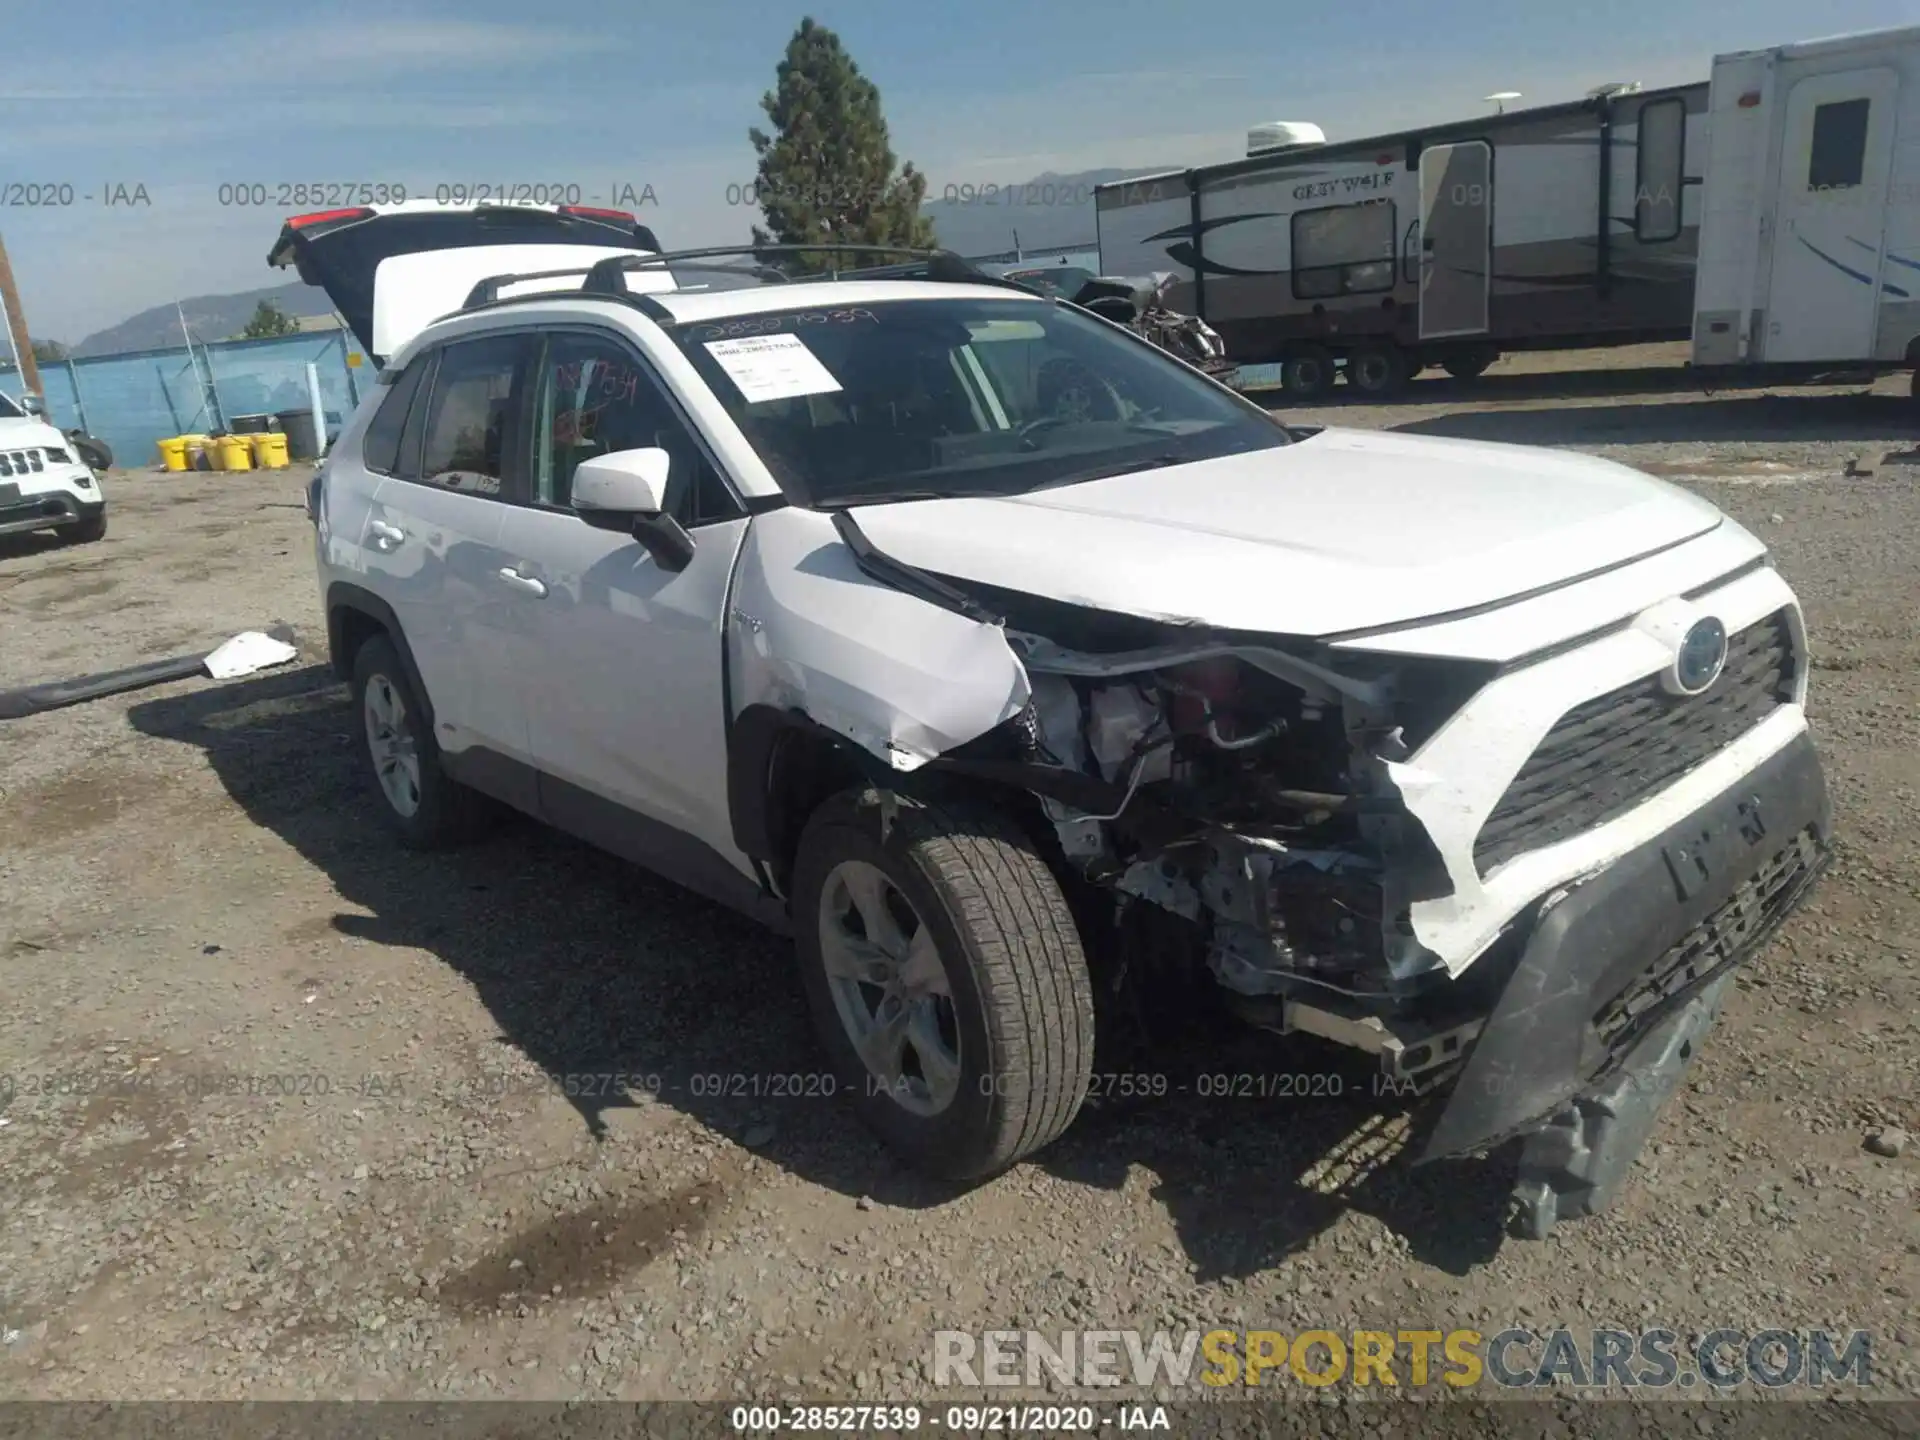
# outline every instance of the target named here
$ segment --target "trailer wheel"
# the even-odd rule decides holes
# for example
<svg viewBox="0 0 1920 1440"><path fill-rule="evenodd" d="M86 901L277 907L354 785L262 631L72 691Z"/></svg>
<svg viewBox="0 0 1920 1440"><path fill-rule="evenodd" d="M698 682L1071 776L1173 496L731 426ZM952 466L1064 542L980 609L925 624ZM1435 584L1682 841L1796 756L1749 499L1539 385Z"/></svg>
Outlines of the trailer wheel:
<svg viewBox="0 0 1920 1440"><path fill-rule="evenodd" d="M1285 391L1302 399L1313 399L1322 396L1331 388L1335 372L1334 359L1330 352L1320 346L1309 346L1295 351L1284 361L1282 369L1282 383Z"/></svg>
<svg viewBox="0 0 1920 1440"><path fill-rule="evenodd" d="M1355 348L1348 357L1346 371L1349 382L1363 393L1378 397L1396 393L1404 384L1409 373L1405 354L1396 346L1389 343L1378 343Z"/></svg>
<svg viewBox="0 0 1920 1440"><path fill-rule="evenodd" d="M1476 349L1456 353L1447 357L1442 363L1447 373L1454 378L1463 381L1478 378L1499 358L1499 352L1492 349Z"/></svg>

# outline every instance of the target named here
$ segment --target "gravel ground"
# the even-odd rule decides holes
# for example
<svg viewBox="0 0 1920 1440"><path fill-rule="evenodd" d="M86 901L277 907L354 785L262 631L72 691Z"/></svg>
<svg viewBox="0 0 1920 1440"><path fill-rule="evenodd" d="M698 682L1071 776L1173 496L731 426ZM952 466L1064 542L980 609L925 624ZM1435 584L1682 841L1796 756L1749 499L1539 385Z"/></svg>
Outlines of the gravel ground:
<svg viewBox="0 0 1920 1440"><path fill-rule="evenodd" d="M1696 397L1626 357L1610 373L1549 375L1506 362L1474 387L1424 380L1394 407L1334 403L1295 419L1574 446L1698 487L1768 539L1807 607L1817 649L1813 712L1840 815L1840 860L1811 905L1742 977L1717 1030L1614 1211L1535 1244L1501 1238L1512 1157L1413 1170L1394 1155L1407 1119L1391 1100L1189 1100L1088 1117L1046 1154L980 1189L955 1195L901 1173L834 1100L769 1093L819 1069L784 948L743 921L529 823L451 857L405 854L383 841L352 763L345 692L326 672L298 468L272 475L112 476L112 535L94 547L0 540L0 685L28 684L208 647L235 630L289 622L302 642L295 665L238 683L186 682L5 724L0 825L0 1088L0 1394L71 1398L925 1397L933 1329L1617 1326L1863 1328L1872 1332L1877 1394L1920 1395L1913 1345L1920 1288L1920 1157L1869 1135L1920 1129L1920 766L1920 463L1849 464L1915 443L1905 385ZM1254 1044L1263 1070L1324 1069L1327 1057ZM1242 1046L1205 1062L1245 1070Z"/></svg>

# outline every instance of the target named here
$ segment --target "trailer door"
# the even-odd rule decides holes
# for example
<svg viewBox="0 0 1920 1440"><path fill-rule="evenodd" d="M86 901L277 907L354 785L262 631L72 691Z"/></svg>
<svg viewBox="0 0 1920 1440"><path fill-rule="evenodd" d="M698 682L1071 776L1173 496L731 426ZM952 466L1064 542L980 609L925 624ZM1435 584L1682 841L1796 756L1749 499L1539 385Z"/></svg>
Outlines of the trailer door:
<svg viewBox="0 0 1920 1440"><path fill-rule="evenodd" d="M1421 244L1419 334L1424 339L1485 333L1489 327L1492 201L1490 145L1483 141L1469 141L1429 148L1420 154Z"/></svg>
<svg viewBox="0 0 1920 1440"><path fill-rule="evenodd" d="M1881 284L1886 205L1899 77L1894 69L1879 67L1807 76L1789 85L1784 106L1771 267L1761 358L1768 362L1856 360L1872 355Z"/></svg>

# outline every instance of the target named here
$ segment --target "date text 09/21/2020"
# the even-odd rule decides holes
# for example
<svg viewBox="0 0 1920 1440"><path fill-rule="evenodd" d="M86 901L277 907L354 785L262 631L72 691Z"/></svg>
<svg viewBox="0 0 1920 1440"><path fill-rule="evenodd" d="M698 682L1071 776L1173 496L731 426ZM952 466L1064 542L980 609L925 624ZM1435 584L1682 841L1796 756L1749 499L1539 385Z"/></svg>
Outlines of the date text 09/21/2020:
<svg viewBox="0 0 1920 1440"><path fill-rule="evenodd" d="M525 1094L550 1094L571 1099L597 1096L638 1095L775 1100L824 1099L852 1090L831 1072L698 1072L676 1077L656 1071L554 1073L484 1072L455 1076L389 1071L343 1075L305 1071L163 1073L155 1069L106 1069L0 1074L0 1106L14 1099L55 1101L117 1095L160 1095L197 1100L293 1097L398 1100L430 1094L457 1100L485 1100ZM1258 1073L1220 1071L1175 1077L1161 1072L1095 1073L1089 1077L1089 1100L1157 1099L1180 1096L1225 1100L1308 1101L1413 1094L1413 1082L1378 1073L1362 1080L1334 1071ZM862 1080L868 1094L883 1094L889 1082L869 1075ZM981 1094L991 1094L1003 1080L984 1074L976 1081Z"/></svg>

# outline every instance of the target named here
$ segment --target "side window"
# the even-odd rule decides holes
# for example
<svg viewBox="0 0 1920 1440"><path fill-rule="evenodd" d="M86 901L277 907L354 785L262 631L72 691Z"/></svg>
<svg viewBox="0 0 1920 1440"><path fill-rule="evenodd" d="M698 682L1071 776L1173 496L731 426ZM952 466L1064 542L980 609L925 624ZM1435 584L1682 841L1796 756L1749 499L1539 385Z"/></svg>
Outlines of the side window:
<svg viewBox="0 0 1920 1440"><path fill-rule="evenodd" d="M1640 110L1638 122L1634 235L1642 243L1669 241L1681 234L1681 198L1684 182L1685 101L1677 97L1645 104Z"/></svg>
<svg viewBox="0 0 1920 1440"><path fill-rule="evenodd" d="M394 475L398 467L403 432L431 360L431 352L416 357L386 389L386 393L367 429L362 444L363 462L368 470L384 475Z"/></svg>
<svg viewBox="0 0 1920 1440"><path fill-rule="evenodd" d="M532 492L536 505L564 509L570 505L573 473L585 459L637 448L663 448L671 458L667 509L687 527L729 518L739 513L735 500L644 362L611 336L559 333L548 338L536 381L532 420Z"/></svg>
<svg viewBox="0 0 1920 1440"><path fill-rule="evenodd" d="M1863 182L1871 102L1868 98L1861 98L1818 105L1813 115L1807 187L1811 191L1857 187Z"/></svg>
<svg viewBox="0 0 1920 1440"><path fill-rule="evenodd" d="M1346 205L1294 212L1291 223L1293 293L1297 299L1316 299L1389 290L1395 285L1397 226L1395 209L1391 201L1375 200Z"/></svg>
<svg viewBox="0 0 1920 1440"><path fill-rule="evenodd" d="M515 371L526 342L518 334L451 343L442 352L426 415L420 476L425 482L480 495L499 496L504 479L511 419L510 409Z"/></svg>

